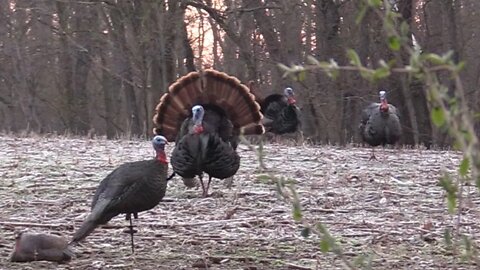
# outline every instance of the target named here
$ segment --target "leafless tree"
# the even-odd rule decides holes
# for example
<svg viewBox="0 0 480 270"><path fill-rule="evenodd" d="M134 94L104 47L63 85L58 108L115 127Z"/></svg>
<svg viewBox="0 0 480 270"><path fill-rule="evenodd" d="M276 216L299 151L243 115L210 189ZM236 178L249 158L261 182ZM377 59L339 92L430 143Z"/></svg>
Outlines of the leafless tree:
<svg viewBox="0 0 480 270"><path fill-rule="evenodd" d="M109 139L124 134L139 136L151 136L153 110L157 101L175 79L189 71L212 67L236 76L245 82L255 80L261 94L280 93L285 86L293 86L297 91L303 116L303 128L306 136L317 142L346 143L359 141L358 130L359 113L366 104L376 100L379 88L389 90L390 101L401 109L404 132L403 142L409 144L450 144L447 136L432 126L427 97L422 85L408 76L394 76L375 82L366 81L356 72L341 72L335 80L320 72L308 75L300 82L284 77L277 64L304 65L310 55L321 61L334 61L341 65L349 64L346 49L355 49L364 65L375 68L380 60L395 61L398 66L408 64L405 52L394 52L389 49L382 23L375 14L367 12L358 24L357 17L363 1L329 0L223 0L142 1L136 0L66 1L0 0L0 75L0 128L5 131L65 132L105 134ZM457 61L466 61L466 69L460 73L468 92L471 110L480 110L479 80L480 62L478 15L474 12L480 8L480 3L475 0L446 1L398 0L394 7L399 14L397 27L404 21L410 26L410 47L420 46L423 53L432 52L442 54L452 49Z"/></svg>

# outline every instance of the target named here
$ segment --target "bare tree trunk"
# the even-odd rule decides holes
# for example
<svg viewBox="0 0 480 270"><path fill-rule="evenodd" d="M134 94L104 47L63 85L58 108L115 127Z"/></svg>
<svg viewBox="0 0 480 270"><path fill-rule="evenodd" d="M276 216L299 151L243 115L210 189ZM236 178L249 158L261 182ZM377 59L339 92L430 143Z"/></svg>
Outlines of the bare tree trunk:
<svg viewBox="0 0 480 270"><path fill-rule="evenodd" d="M430 147L432 140L432 129L426 96L421 85L415 81L409 81L405 75L400 78L401 82L401 88L405 106L407 113L402 115L409 117L404 119L410 124L405 126L411 130L403 130L404 136L405 138L404 143L416 145L421 143L428 147ZM398 2L398 9L404 20L413 28L413 0L403 0ZM402 65L408 65L409 59L409 54L403 50L397 58ZM413 42L411 38L409 40L409 46L413 48ZM413 34L410 30L409 37ZM411 138L412 140L407 140Z"/></svg>
<svg viewBox="0 0 480 270"><path fill-rule="evenodd" d="M89 5L77 4L73 5L76 16L72 17L72 22L69 21L70 13L66 4L62 2L56 2L59 19L59 23L62 31L61 36L61 42L63 50L61 57L61 66L64 73L60 76L64 78L63 85L65 90L67 101L67 110L69 129L78 134L86 134L90 128L90 118L88 106L89 102L89 98L87 84L88 74L92 65L93 37L92 37L97 21L96 13ZM72 31L77 34L74 36L66 36ZM69 42L76 42L75 46L70 46Z"/></svg>
<svg viewBox="0 0 480 270"><path fill-rule="evenodd" d="M114 43L119 46L117 49L118 55L114 59L115 73L120 76L121 87L124 93L126 105L127 125L128 133L131 135L138 135L142 134L142 131L140 123L139 111L137 103L137 97L135 91L132 67L131 53L128 48L125 27L126 17L122 17L122 13L130 16L135 17L133 9L135 9L126 2L120 2L117 8L113 8L110 13L113 29ZM134 29L139 27L134 25Z"/></svg>
<svg viewBox="0 0 480 270"><path fill-rule="evenodd" d="M180 35L183 51L184 49L184 55L180 56L179 55L179 59L185 59L185 68L187 72L195 71L196 70L194 62L194 54L191 42L189 39L187 29L187 25L185 21L185 6L181 6L182 10L180 15L181 19L180 26L181 24L181 35ZM212 29L214 36L219 35L217 26L212 24ZM221 63L214 63L214 67L220 64ZM217 45L221 40L216 40ZM183 69L182 67L179 67L179 71ZM181 72L182 74L185 72Z"/></svg>
<svg viewBox="0 0 480 270"><path fill-rule="evenodd" d="M63 89L64 97L66 98L64 106L67 123L67 127L65 128L72 130L73 128L74 116L75 112L73 106L74 101L73 98L73 66L74 60L71 54L71 49L67 35L70 31L69 16L70 18L70 10L65 2L57 1L56 4L59 23L59 30L61 49L59 57L59 69L60 73L58 77L59 77L60 83Z"/></svg>
<svg viewBox="0 0 480 270"><path fill-rule="evenodd" d="M169 85L177 78L177 71L176 58L178 60L177 49L182 42L185 42L186 32L184 20L185 12L185 7L178 1L168 1L168 9L161 5L150 9L157 10L156 15L152 15L151 21L152 25L151 28L157 30L151 33L153 42L151 55L145 56L154 60L151 63L151 69L152 73L151 80L151 90L145 98L147 131L149 136L153 127L152 119L155 107L162 94L166 92ZM193 63L193 50L189 47L185 47L187 56L191 52L191 59L187 58L187 69L194 69Z"/></svg>
<svg viewBox="0 0 480 270"><path fill-rule="evenodd" d="M111 139L115 138L116 132L114 121L115 117L114 110L115 106L119 105L114 103L115 87L115 80L110 73L104 70L102 73L102 86L104 98L105 112L105 116L104 116L106 127L106 133L107 139ZM101 64L104 66L108 66L108 62L106 58L108 57L106 52L102 52L100 55L101 59Z"/></svg>
<svg viewBox="0 0 480 270"><path fill-rule="evenodd" d="M309 121L313 124L310 128L311 134L315 141L330 142L335 142L338 138L342 138L342 125L347 128L353 125L345 125L342 120L343 111L343 91L336 85L339 81L333 81L324 74L318 74L315 78L315 89L319 90L310 93L307 99L309 103L312 120ZM317 0L315 3L316 25L316 35L317 45L315 53L318 58L323 61L328 61L331 59L341 60L340 54L337 51L341 41L339 37L340 18L339 7L333 0ZM310 132L305 132L308 137ZM344 143L344 138L340 140Z"/></svg>
<svg viewBox="0 0 480 270"><path fill-rule="evenodd" d="M199 8L207 12L212 18L225 32L228 37L237 45L239 49L238 54L239 52L240 57L244 62L247 68L247 78L256 78L256 68L251 50L249 50L249 40L242 38L238 33L237 29L233 29L232 24L227 24L225 20L217 10L202 3L194 1L186 1L185 5L189 5L194 7Z"/></svg>
<svg viewBox="0 0 480 270"><path fill-rule="evenodd" d="M36 120L36 113L34 105L37 98L36 86L37 82L32 73L34 72L31 63L30 55L27 52L28 37L26 32L29 30L33 20L32 16L28 14L25 10L19 9L14 14L14 19L12 24L13 28L12 35L14 44L12 57L14 76L14 85L17 91L18 99L18 105L27 124L24 127L27 131L36 129L41 127L40 123ZM26 2L22 4L32 5L30 3Z"/></svg>
<svg viewBox="0 0 480 270"><path fill-rule="evenodd" d="M456 20L454 10L454 4L452 0L446 0L444 1L427 1L423 7L424 22L426 27L426 32L425 39L422 46L427 52L431 52L439 54L443 54L452 49L455 52L459 52L458 46L456 26ZM443 146L451 143L451 140L448 135L443 130L434 129L433 134L433 143ZM446 76L440 76L440 82L445 85L449 86L450 91L450 95L454 96L452 92L453 86L451 80Z"/></svg>

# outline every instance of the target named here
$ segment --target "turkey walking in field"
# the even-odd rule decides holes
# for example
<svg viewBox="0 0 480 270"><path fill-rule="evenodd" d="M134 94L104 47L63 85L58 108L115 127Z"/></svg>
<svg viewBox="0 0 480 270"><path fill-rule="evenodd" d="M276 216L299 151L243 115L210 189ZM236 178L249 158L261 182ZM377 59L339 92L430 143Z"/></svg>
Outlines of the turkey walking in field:
<svg viewBox="0 0 480 270"><path fill-rule="evenodd" d="M201 72L192 72L182 77L169 87L168 92L162 96L156 108L156 113L153 120L156 127L153 131L157 134L163 134L167 139L176 141L176 146L172 153L171 163L175 172L184 178L186 186L195 176L199 176L203 192L203 196L207 196L210 182L212 178L224 179L232 177L238 170L240 163L240 158L236 150L239 140L239 135L263 134L264 129L260 122L262 118L259 105L247 87L236 78L214 70L205 70ZM207 185L203 184L203 173L207 173L209 177Z"/></svg>
<svg viewBox="0 0 480 270"><path fill-rule="evenodd" d="M294 92L292 88L288 87L284 89L284 94L272 94L263 99L261 99L257 92L256 97L261 106L261 111L264 116L262 122L265 127L266 132L270 132L279 135L287 133L293 133L299 131L300 125L300 111L296 104ZM250 85L251 91L255 94L253 90L254 86L254 82L250 81Z"/></svg>
<svg viewBox="0 0 480 270"><path fill-rule="evenodd" d="M103 179L100 183L93 198L91 208L91 212L81 226L75 233L71 243L78 242L85 238L98 226L106 223L119 214L126 214L126 220L130 220L130 226L128 231L131 235L132 247L132 252L134 252L133 234L135 233L132 223L132 214L135 219L139 217L137 213L151 209L157 205L165 195L167 184L167 178L168 164L164 148L167 141L165 137L157 135L153 139L152 143L156 153L156 158L149 160L139 161L126 163L121 165Z"/></svg>
<svg viewBox="0 0 480 270"><path fill-rule="evenodd" d="M379 145L394 144L398 141L401 135L401 126L398 112L395 106L388 104L385 91L379 91L380 99L380 103L373 103L363 110L360 126L359 126L361 135L364 142L368 143L372 148L372 154L369 160L376 159L374 152L374 147Z"/></svg>

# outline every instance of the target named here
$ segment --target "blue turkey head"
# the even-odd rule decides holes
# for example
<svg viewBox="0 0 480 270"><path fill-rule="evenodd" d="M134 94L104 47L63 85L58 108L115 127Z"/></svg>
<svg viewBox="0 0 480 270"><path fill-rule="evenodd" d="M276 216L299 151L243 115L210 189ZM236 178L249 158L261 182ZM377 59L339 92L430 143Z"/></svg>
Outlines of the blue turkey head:
<svg viewBox="0 0 480 270"><path fill-rule="evenodd" d="M379 92L380 99L382 102L382 100L386 99L386 91L382 90L380 91Z"/></svg>
<svg viewBox="0 0 480 270"><path fill-rule="evenodd" d="M288 87L284 89L284 94L287 98L289 104L295 104L296 102L295 98L294 97L294 92L292 88Z"/></svg>
<svg viewBox="0 0 480 270"><path fill-rule="evenodd" d="M284 92L285 96L289 97L294 96L294 92L292 88L288 87L284 89Z"/></svg>
<svg viewBox="0 0 480 270"><path fill-rule="evenodd" d="M203 132L204 130L202 123L204 115L205 112L203 107L201 105L197 105L192 108L192 118L194 123L193 130L194 133L199 134Z"/></svg>
<svg viewBox="0 0 480 270"><path fill-rule="evenodd" d="M165 146L168 142L166 138L165 137L160 135L156 135L153 139L152 142L154 149L158 151L159 150L163 150Z"/></svg>
<svg viewBox="0 0 480 270"><path fill-rule="evenodd" d="M195 105L192 109L192 117L195 124L201 124L202 120L203 122L204 112L204 108L200 105Z"/></svg>

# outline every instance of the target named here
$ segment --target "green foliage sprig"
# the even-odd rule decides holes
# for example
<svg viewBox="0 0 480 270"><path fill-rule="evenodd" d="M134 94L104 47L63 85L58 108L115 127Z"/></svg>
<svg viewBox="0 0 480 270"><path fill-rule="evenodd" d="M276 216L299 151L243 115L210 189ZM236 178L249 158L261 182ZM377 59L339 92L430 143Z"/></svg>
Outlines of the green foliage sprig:
<svg viewBox="0 0 480 270"><path fill-rule="evenodd" d="M455 141L455 147L463 153L463 157L458 169L459 177L453 177L447 174L439 180L439 185L444 189L448 211L453 215L457 215L454 234L447 228L444 236L447 246L452 247L454 254L458 254L456 247L460 245L464 249L463 257L475 260L479 265L478 249L470 238L461 233L461 212L463 200L462 196L463 186L468 184L473 180L480 190L480 152L479 139L474 130L474 119L478 118L480 114L474 114L468 107L467 100L460 76L460 72L465 68L465 62L455 62L453 58L453 51L449 51L442 55L422 52L418 46L412 46L410 41L411 35L408 24L400 19L400 14L393 10L389 1L375 0L363 0L362 5L356 20L359 24L370 9L383 21L383 26L388 47L394 52L405 51L409 57L409 64L402 67L395 67L395 60L385 61L381 60L376 68L369 68L363 65L357 53L350 48L346 53L351 65L341 66L333 59L328 62L318 60L313 57L308 57L306 65L285 66L279 63L279 68L284 71L284 76L288 76L295 80L303 81L311 70L321 70L328 76L334 79L343 71L358 72L364 78L372 82L387 78L394 73L403 73L424 83L430 107L430 115L432 123L442 130L446 130ZM439 76L445 77L445 73L450 77L454 88L450 89L440 81ZM327 230L320 230L318 226L311 226L307 228L316 228L315 232L323 236ZM335 241L327 241L322 239L323 246L329 243L334 247ZM294 212L294 218L301 218L301 214ZM295 210L295 198L292 202ZM335 248L330 250L337 254Z"/></svg>

